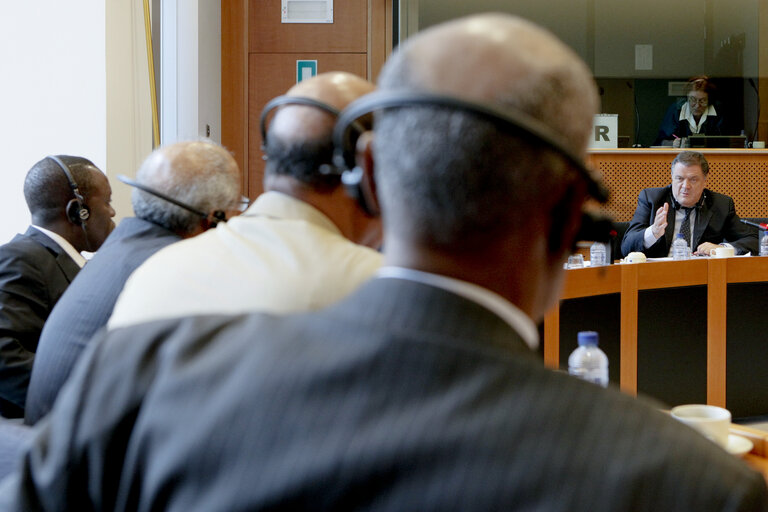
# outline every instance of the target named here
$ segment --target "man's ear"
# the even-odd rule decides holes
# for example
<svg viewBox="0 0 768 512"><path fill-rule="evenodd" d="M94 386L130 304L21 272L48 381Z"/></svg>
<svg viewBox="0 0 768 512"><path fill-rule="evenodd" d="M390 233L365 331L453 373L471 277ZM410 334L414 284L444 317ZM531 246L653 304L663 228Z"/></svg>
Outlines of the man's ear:
<svg viewBox="0 0 768 512"><path fill-rule="evenodd" d="M373 132L367 131L360 135L356 143L355 166L352 170L345 171L342 176L342 182L348 194L355 199L366 214L373 217L380 215L380 209L377 195L374 175L373 142Z"/></svg>

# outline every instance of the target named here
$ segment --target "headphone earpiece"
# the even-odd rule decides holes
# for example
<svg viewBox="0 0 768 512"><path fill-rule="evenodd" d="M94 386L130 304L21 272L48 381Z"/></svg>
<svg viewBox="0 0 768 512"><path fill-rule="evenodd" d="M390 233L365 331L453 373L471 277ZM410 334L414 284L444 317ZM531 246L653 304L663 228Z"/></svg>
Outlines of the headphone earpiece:
<svg viewBox="0 0 768 512"><path fill-rule="evenodd" d="M348 196L357 201L361 209L368 215L372 217L377 217L380 213L378 207L376 207L371 192L365 183L363 168L356 166L351 169L343 171L341 178L341 182Z"/></svg>
<svg viewBox="0 0 768 512"><path fill-rule="evenodd" d="M66 206L66 214L71 223L77 225L83 225L90 217L90 209L78 199L71 199Z"/></svg>
<svg viewBox="0 0 768 512"><path fill-rule="evenodd" d="M47 156L47 158L56 163L59 168L63 171L66 177L73 194L74 198L68 202L65 208L66 216L71 223L82 226L85 231L86 222L90 216L90 211L68 166L59 158L55 156Z"/></svg>

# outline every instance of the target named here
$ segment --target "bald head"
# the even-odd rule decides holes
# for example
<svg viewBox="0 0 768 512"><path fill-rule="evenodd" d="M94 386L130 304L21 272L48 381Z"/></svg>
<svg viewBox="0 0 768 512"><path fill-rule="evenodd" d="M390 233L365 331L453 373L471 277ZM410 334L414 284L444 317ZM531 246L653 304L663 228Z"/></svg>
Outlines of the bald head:
<svg viewBox="0 0 768 512"><path fill-rule="evenodd" d="M530 137L500 132L494 122L448 108L429 107L388 110L377 117L374 150L378 185L385 213L386 233L443 247L466 247L468 239L478 242L497 239L500 231L526 236L531 209L540 213L560 197L564 188L579 178L563 159ZM545 30L519 18L501 14L486 14L464 18L427 29L412 37L391 57L380 74L379 89L416 91L450 95L503 108L514 108L547 125L573 154L584 156L598 102L595 85L586 66L570 49Z"/></svg>
<svg viewBox="0 0 768 512"><path fill-rule="evenodd" d="M159 148L149 155L136 174L137 181L204 212L233 210L237 206L240 196L240 171L235 160L227 150L215 142L207 140L200 140L176 143ZM138 189L134 189L132 196L132 204L136 216L162 226L181 235L192 233L199 227L201 218L193 213L178 207Z"/></svg>
<svg viewBox="0 0 768 512"><path fill-rule="evenodd" d="M338 176L323 176L317 171L322 164L331 164L333 149L331 136L336 119L332 114L312 106L287 105L279 108L269 126L266 148L267 160L266 173L290 176L306 184L319 187L327 186L334 187L338 184ZM342 111L349 103L374 90L375 86L367 80L346 72L328 72L300 82L288 90L286 95L306 97L319 101Z"/></svg>

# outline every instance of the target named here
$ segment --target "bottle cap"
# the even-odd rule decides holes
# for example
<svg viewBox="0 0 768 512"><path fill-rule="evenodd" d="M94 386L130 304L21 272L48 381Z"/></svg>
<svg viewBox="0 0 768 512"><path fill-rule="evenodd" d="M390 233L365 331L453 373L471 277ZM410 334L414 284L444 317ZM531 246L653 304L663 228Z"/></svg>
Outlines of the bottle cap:
<svg viewBox="0 0 768 512"><path fill-rule="evenodd" d="M579 347L580 346L598 346L598 333L594 331L579 331L577 337Z"/></svg>

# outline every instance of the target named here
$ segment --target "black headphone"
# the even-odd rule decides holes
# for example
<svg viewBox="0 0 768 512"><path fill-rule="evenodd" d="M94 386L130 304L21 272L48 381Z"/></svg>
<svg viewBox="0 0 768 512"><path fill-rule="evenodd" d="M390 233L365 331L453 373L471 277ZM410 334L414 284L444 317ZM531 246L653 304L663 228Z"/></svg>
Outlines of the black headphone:
<svg viewBox="0 0 768 512"><path fill-rule="evenodd" d="M116 176L121 182L139 189L154 196L158 197L179 207L195 214L209 221L211 227L215 227L217 223L226 221L226 213L221 210L216 210L209 214L177 199L171 197L146 185L131 179L123 175Z"/></svg>
<svg viewBox="0 0 768 512"><path fill-rule="evenodd" d="M75 199L70 200L65 208L67 217L73 224L82 226L85 230L85 225L90 216L90 210L86 203L84 198L80 192L77 184L69 168L61 159L56 156L49 155L46 158L51 160L57 164L65 174Z"/></svg>
<svg viewBox="0 0 768 512"><path fill-rule="evenodd" d="M566 159L587 181L589 194L600 203L607 202L608 192L602 183L584 163L561 143L558 137L548 126L520 111L510 107L501 108L490 104L474 102L454 97L416 92L386 91L378 91L367 95L351 103L340 115L333 133L333 139L335 148L334 163L337 168L343 169L342 181L350 194L364 202L366 194L360 188L363 172L354 164L356 139L351 130L352 123L361 117L375 111L397 108L418 106L441 107L462 111L482 117L496 124L500 129L525 135L542 143ZM373 209L371 205L361 204L368 212Z"/></svg>
<svg viewBox="0 0 768 512"><path fill-rule="evenodd" d="M311 106L324 111L338 118L341 113L337 108L315 99L307 97L297 96L281 95L270 100L263 109L260 116L260 127L262 143L261 148L264 154L262 159L267 160L268 158L266 154L267 148L267 120L271 112L278 107L286 105L294 105ZM341 175L343 170L336 167L332 162L321 166L317 171L326 175L332 174ZM365 131L355 118L350 124L352 128L354 128L358 135Z"/></svg>

